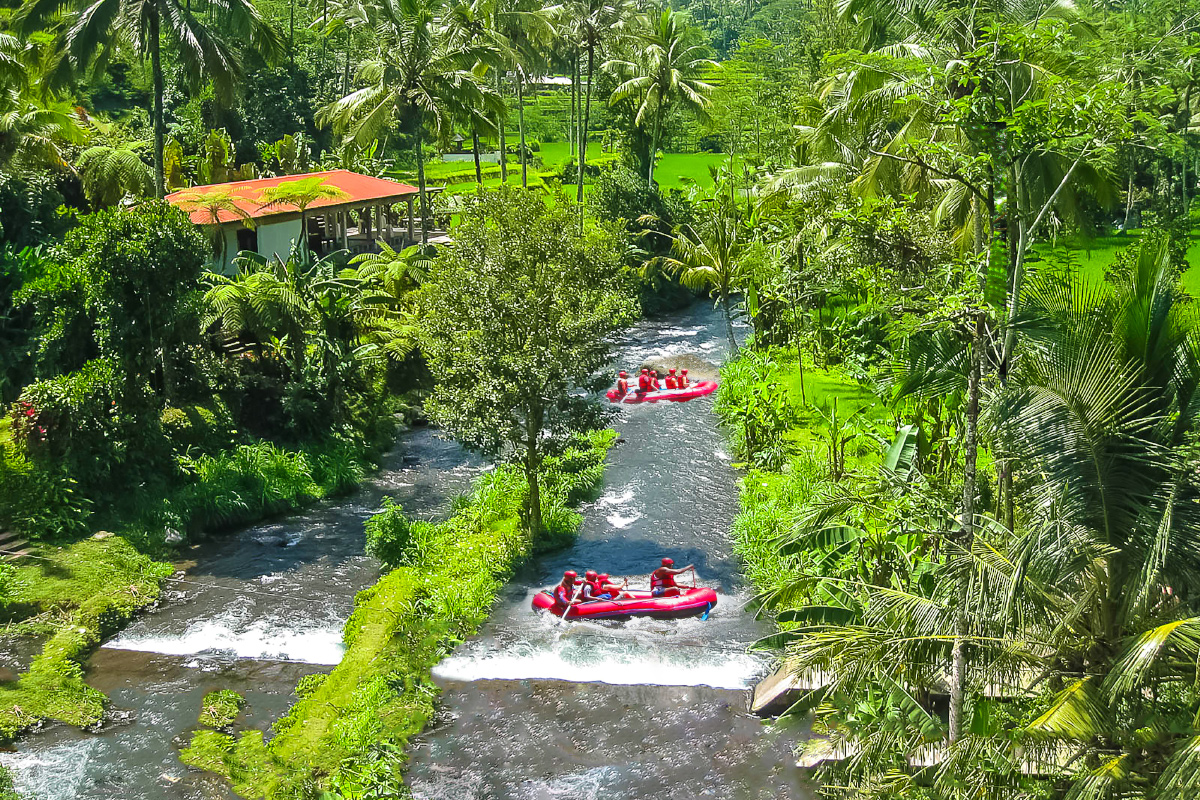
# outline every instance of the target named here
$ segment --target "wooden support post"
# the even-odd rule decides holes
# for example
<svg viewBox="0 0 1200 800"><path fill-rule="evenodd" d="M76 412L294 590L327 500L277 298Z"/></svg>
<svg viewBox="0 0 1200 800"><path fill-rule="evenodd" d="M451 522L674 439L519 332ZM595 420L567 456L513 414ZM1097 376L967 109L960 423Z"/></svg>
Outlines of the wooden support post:
<svg viewBox="0 0 1200 800"><path fill-rule="evenodd" d="M407 200L408 211L407 222L407 238L408 244L415 242L414 229L414 198L410 195Z"/></svg>
<svg viewBox="0 0 1200 800"><path fill-rule="evenodd" d="M342 249L348 249L349 210L344 210L339 213L341 220L341 243Z"/></svg>
<svg viewBox="0 0 1200 800"><path fill-rule="evenodd" d="M393 230L392 209L390 205L383 205L383 210L386 228L385 233L389 246L392 244Z"/></svg>

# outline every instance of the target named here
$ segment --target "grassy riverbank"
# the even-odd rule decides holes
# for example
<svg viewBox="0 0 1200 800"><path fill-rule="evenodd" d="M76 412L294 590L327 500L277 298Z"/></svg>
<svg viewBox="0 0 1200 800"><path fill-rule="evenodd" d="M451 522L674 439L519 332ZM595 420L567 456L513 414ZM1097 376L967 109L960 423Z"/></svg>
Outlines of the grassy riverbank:
<svg viewBox="0 0 1200 800"><path fill-rule="evenodd" d="M878 462L894 430L883 402L865 385L837 369L824 369L806 363L802 377L795 351L774 350L764 355L747 350L723 367L715 409L737 452L745 471L740 482L740 511L732 527L735 551L743 561L746 576L759 592L776 591L793 581L809 553L783 553L777 545L835 473L842 479L869 471Z"/></svg>
<svg viewBox="0 0 1200 800"><path fill-rule="evenodd" d="M424 727L434 709L437 690L430 677L432 667L485 620L498 591L521 562L540 549L565 544L575 535L583 518L570 508L597 488L603 475L605 455L617 437L613 431L597 431L548 464L543 500L548 535L544 541L531 544L519 520L528 487L518 470L504 466L480 478L471 495L457 503L451 517L442 523L412 523L398 551L397 566L357 596L356 607L344 630L345 655L329 676L314 675L302 680L296 691L300 699L274 727L274 735L268 743L257 730L236 735L214 730L198 731L180 757L187 763L228 777L238 795L254 798L280 798L327 789L346 797L393 797L405 794L401 778L405 744ZM375 519L401 513L390 507Z"/></svg>
<svg viewBox="0 0 1200 800"><path fill-rule="evenodd" d="M97 645L125 625L140 611L157 602L164 580L174 572L171 564L156 560L172 553L163 531L178 528L180 536L224 530L300 508L355 488L369 470L378 446L341 440L330 440L290 449L264 441L248 441L224 451L189 459L184 463L189 479L166 494L137 497L136 510L124 516L104 515L103 523L113 528L75 542L34 542L29 555L14 565L0 564L0 611L6 624L3 634L17 649L42 647L22 674L0 684L0 739L8 740L45 719L83 727L99 723L107 699L83 681L83 664ZM0 487L15 493L29 468L13 447L0 443Z"/></svg>

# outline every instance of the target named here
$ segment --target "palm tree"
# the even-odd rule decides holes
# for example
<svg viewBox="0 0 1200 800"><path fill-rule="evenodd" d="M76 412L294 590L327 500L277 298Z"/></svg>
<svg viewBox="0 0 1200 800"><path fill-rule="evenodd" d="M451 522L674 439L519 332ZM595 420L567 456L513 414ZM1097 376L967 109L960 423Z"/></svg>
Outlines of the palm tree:
<svg viewBox="0 0 1200 800"><path fill-rule="evenodd" d="M184 190L177 194L175 202L181 209L190 214L201 212L212 238L217 261L223 268L226 254L226 243L221 218L221 214L232 214L246 226L252 229L255 225L254 220L243 207L249 200L228 187L215 186L202 190Z"/></svg>
<svg viewBox="0 0 1200 800"><path fill-rule="evenodd" d="M42 59L35 47L7 33L0 33L0 168L37 168L48 166L60 169L70 169L61 145L83 143L86 138L79 116L71 104L56 100L45 88L46 83L52 83L52 76L41 73Z"/></svg>
<svg viewBox="0 0 1200 800"><path fill-rule="evenodd" d="M235 259L242 267L234 277L210 273L207 277L211 285L204 295L206 310L201 322L205 330L217 326L231 336L252 336L259 344L279 340L289 353L294 377L303 374L307 344L307 332L313 323L314 313L307 295L308 274L293 257L284 262L277 258L269 262L256 255Z"/></svg>
<svg viewBox="0 0 1200 800"><path fill-rule="evenodd" d="M643 29L638 35L642 45L636 61L612 60L605 63L604 69L615 73L622 82L612 93L608 104L615 106L629 101L636 110L634 121L636 126L650 131L650 149L647 173L648 183L653 184L655 162L663 124L668 113L675 107L691 110L702 122L707 120L712 87L698 78L705 71L719 66L705 56L707 48L697 40L696 31L688 26L684 14L665 9L657 17L643 17Z"/></svg>
<svg viewBox="0 0 1200 800"><path fill-rule="evenodd" d="M559 16L563 18L563 26L577 53L581 49L586 58L586 93L577 141L579 150L578 165L578 182L576 200L582 205L584 194L583 190L587 143L587 130L590 123L590 107L593 89L596 54L614 38L620 35L630 13L629 0L567 0L559 9Z"/></svg>
<svg viewBox="0 0 1200 800"><path fill-rule="evenodd" d="M1029 461L1030 497L1020 531L1010 531L985 515L976 518L984 540L962 544L950 534L959 524L946 507L942 523L895 518L896 536L943 530L929 581L867 580L823 584L838 595L838 609L805 604L822 593L822 577L806 575L775 593L767 604L789 609L788 620L813 623L788 634L788 669L829 676L821 696L856 715L853 728L830 725L827 732L855 756L833 770L832 783L863 797L907 796L904 787L922 781L931 797L1022 797L1014 788L1030 781L1022 769L1033 763L1057 784L1057 797L1193 797L1197 789L1194 666L1200 653L1200 620L1185 589L1200 580L1200 488L1191 436L1198 418L1200 320L1179 296L1167 249L1149 241L1115 289L1101 281L1046 273L1034 276L1026 290L1023 359L990 408L1002 456ZM970 647L969 682L1018 697L1026 721L1006 730L986 723L946 744L936 766L918 777L905 759L946 737L948 727L919 700L944 680L943 671L960 639ZM887 502L841 494L814 502L812 514L778 542L787 553L807 546L838 546L845 538L843 513L856 507L872 519ZM931 371L930 388L961 386L963 359L956 354L957 368ZM880 479L882 493L920 483L892 469ZM863 702L874 688L884 689L870 713ZM972 701L986 712L995 705L985 697Z"/></svg>
<svg viewBox="0 0 1200 800"><path fill-rule="evenodd" d="M291 207L299 210L301 226L300 235L297 245L301 252L301 263L307 265L309 261L307 218L307 208L319 200L338 200L348 197L347 193L338 187L328 184L324 178L316 176L294 180L284 181L277 185L263 189L259 195L260 209Z"/></svg>
<svg viewBox="0 0 1200 800"><path fill-rule="evenodd" d="M127 142L114 145L94 145L84 150L79 156L76 166L82 180L84 191L94 209L115 205L127 196L142 198L154 192L154 177L150 167L142 160L140 151L145 142Z"/></svg>
<svg viewBox="0 0 1200 800"><path fill-rule="evenodd" d="M473 70L495 60L495 49L489 41L460 41L452 29L441 21L442 4L437 0L382 0L370 10L370 21L379 49L376 57L360 65L358 77L365 85L322 109L317 120L329 125L362 148L382 135L397 123L412 134L417 166L422 223L422 243L427 244L430 214L424 167L424 146L426 129L443 138L451 129L455 105L484 106L493 92L482 83Z"/></svg>
<svg viewBox="0 0 1200 800"><path fill-rule="evenodd" d="M749 235L740 212L726 192L718 189L710 200L703 202L697 212L700 221L695 225L688 224L676 229L672 235L672 256L662 258L665 269L679 276L682 285L694 291L703 290L716 297L723 311L731 353L736 356L738 347L733 328L731 302L732 295L738 291L737 282L741 269L741 262L750 245Z"/></svg>
<svg viewBox="0 0 1200 800"><path fill-rule="evenodd" d="M205 19L193 12L187 0L26 0L16 16L18 28L27 33L54 24L61 36L63 49L78 67L107 63L107 57L120 43L131 42L138 54L149 57L153 81L154 168L156 197L165 195L164 160L165 125L163 108L165 88L162 55L164 43L173 48L175 59L192 85L199 85L203 77L211 80L220 94L231 94L240 75L240 64L233 43L246 45L272 60L282 51L282 44L274 28L265 20L251 0L230 0L210 7L215 15Z"/></svg>

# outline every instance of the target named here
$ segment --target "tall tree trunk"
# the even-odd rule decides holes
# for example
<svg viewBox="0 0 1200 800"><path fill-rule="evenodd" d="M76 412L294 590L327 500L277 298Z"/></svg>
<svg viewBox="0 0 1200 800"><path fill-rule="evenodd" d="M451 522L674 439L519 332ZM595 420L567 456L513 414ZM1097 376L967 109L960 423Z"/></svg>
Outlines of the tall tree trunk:
<svg viewBox="0 0 1200 800"><path fill-rule="evenodd" d="M577 128L576 115L576 95L577 89L576 62L572 62L571 77L569 95L569 116L568 137L569 153L573 155L576 151L576 132Z"/></svg>
<svg viewBox="0 0 1200 800"><path fill-rule="evenodd" d="M299 240L299 244L301 255L301 263L307 266L309 262L309 254L307 228L306 208L300 208L300 220L301 224Z"/></svg>
<svg viewBox="0 0 1200 800"><path fill-rule="evenodd" d="M588 129L590 122L590 105L592 93L595 47L590 41L587 48L587 83L579 147L580 151L577 194L577 200L581 205L581 219L582 217L582 204L584 197L584 180L588 134Z"/></svg>
<svg viewBox="0 0 1200 800"><path fill-rule="evenodd" d="M164 79L161 61L161 11L157 2L150 7L148 33L153 81L153 121L155 188L155 196L160 199L165 196L165 177L164 160L165 138L164 105Z"/></svg>
<svg viewBox="0 0 1200 800"><path fill-rule="evenodd" d="M295 4L296 0L289 0L289 52L288 57L290 66L294 68L295 38Z"/></svg>
<svg viewBox="0 0 1200 800"><path fill-rule="evenodd" d="M480 153L480 139L477 126L473 125L472 132L473 157L477 184L482 186L482 175Z"/></svg>
<svg viewBox="0 0 1200 800"><path fill-rule="evenodd" d="M499 160L502 184L507 184L507 162L506 143L505 112L501 111L498 116L498 120ZM502 93L503 79L501 73L497 71L496 88L502 99Z"/></svg>
<svg viewBox="0 0 1200 800"><path fill-rule="evenodd" d="M349 28L346 29L346 44L343 76L342 95L345 96L348 92L350 77L350 61L352 45L352 36Z"/></svg>
<svg viewBox="0 0 1200 800"><path fill-rule="evenodd" d="M1126 206L1122 229L1127 231L1130 227L1132 210L1134 199L1134 186L1135 166L1132 158L1130 158Z"/></svg>
<svg viewBox="0 0 1200 800"><path fill-rule="evenodd" d="M328 0L323 0L322 9L322 32L320 66L320 76L318 96L323 100L326 75L328 68L328 60L327 56L328 44L328 37L327 33L328 23Z"/></svg>
<svg viewBox="0 0 1200 800"><path fill-rule="evenodd" d="M982 353L985 330L985 312L979 310L975 315L971 342L967 394L962 511L961 545L968 554L972 550L975 530L974 520L977 485L978 433ZM955 614L955 639L953 644L950 683L949 740L955 743L962 735L967 678L967 639L970 633L969 618L967 612L972 571L961 577L958 595L958 607ZM986 257L983 236L983 205L977 197L973 204L976 218L974 228L974 248L977 259L982 256L980 266L980 290L985 286L990 252Z"/></svg>
<svg viewBox="0 0 1200 800"><path fill-rule="evenodd" d="M734 329L732 323L732 314L730 300L729 296L727 292L722 292L721 299L728 337L730 345L730 352L732 357L737 357L739 350L738 345L736 341Z"/></svg>
<svg viewBox="0 0 1200 800"><path fill-rule="evenodd" d="M540 490L539 471L541 460L538 445L541 436L545 410L539 407L532 409L526 423L526 448L525 471L529 492L529 529L531 542L536 542L543 532L542 506Z"/></svg>
<svg viewBox="0 0 1200 800"><path fill-rule="evenodd" d="M421 212L421 242L423 247L428 245L429 221L429 208L426 187L423 147L423 119L418 113L414 132L420 208Z"/></svg>
<svg viewBox="0 0 1200 800"><path fill-rule="evenodd" d="M654 184L654 176L661 122L661 107L655 116L655 120L652 130L652 135L648 163L648 185L652 188ZM732 192L733 179L731 175L730 184L731 194Z"/></svg>
<svg viewBox="0 0 1200 800"><path fill-rule="evenodd" d="M525 76L524 69L518 66L517 75L518 82L517 87L518 119L519 127L521 172L522 188L528 188L527 175L527 153L524 108L524 99L523 88Z"/></svg>

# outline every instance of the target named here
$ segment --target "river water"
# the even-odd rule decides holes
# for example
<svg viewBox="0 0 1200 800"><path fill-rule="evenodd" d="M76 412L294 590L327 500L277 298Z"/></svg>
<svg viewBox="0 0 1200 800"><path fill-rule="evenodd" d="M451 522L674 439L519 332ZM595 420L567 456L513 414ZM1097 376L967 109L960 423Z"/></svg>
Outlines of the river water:
<svg viewBox="0 0 1200 800"><path fill-rule="evenodd" d="M810 797L794 766L794 739L747 714L747 689L770 665L747 652L747 645L771 631L742 608L749 598L730 547L729 528L737 509L735 474L711 409L711 397L685 403L623 406L613 424L623 439L610 453L602 497L584 509L585 521L576 545L538 561L510 584L483 630L443 661L433 673L444 691L442 710L432 727L414 745L408 779L414 795L422 800L541 800L545 798L747 798ZM594 569L629 578L631 587L647 588L649 573L667 555L680 567L694 562L700 583L717 587L721 600L707 620L560 623L530 612L532 593L559 580L564 569ZM686 312L636 326L622 346L621 366L632 370L647 361L668 364L681 355L720 364L727 350L723 324L705 303Z"/></svg>
<svg viewBox="0 0 1200 800"><path fill-rule="evenodd" d="M623 438L610 454L603 494L584 508L584 525L576 545L530 564L505 590L485 627L438 666L434 677L444 690L442 709L429 730L414 742L408 779L416 798L467 800L618 797L809 798L793 763L794 736L764 725L746 712L747 690L770 666L745 648L769 630L742 608L749 598L730 550L728 530L737 508L735 477L708 398L686 403L621 407L613 424ZM362 554L362 523L390 495L416 516L437 517L482 469L479 462L426 429L404 433L379 472L361 491L343 501L213 541L192 551L184 582L173 584L165 603L100 648L89 663L87 680L112 699L112 717L97 734L54 725L21 741L0 762L13 768L19 791L30 800L81 798L232 798L222 779L182 766L176 754L194 729L204 693L231 687L248 698L238 728L266 730L296 700L291 690L302 675L330 669L341 658L340 632L356 592L378 578L377 564ZM558 623L530 612L532 592L555 582L564 569L600 568L644 588L647 574L666 555L680 566L694 562L700 583L717 587L721 601L707 620ZM684 357L719 364L727 352L722 323L705 303L664 319L640 323L622 340L620 361L627 368Z"/></svg>

